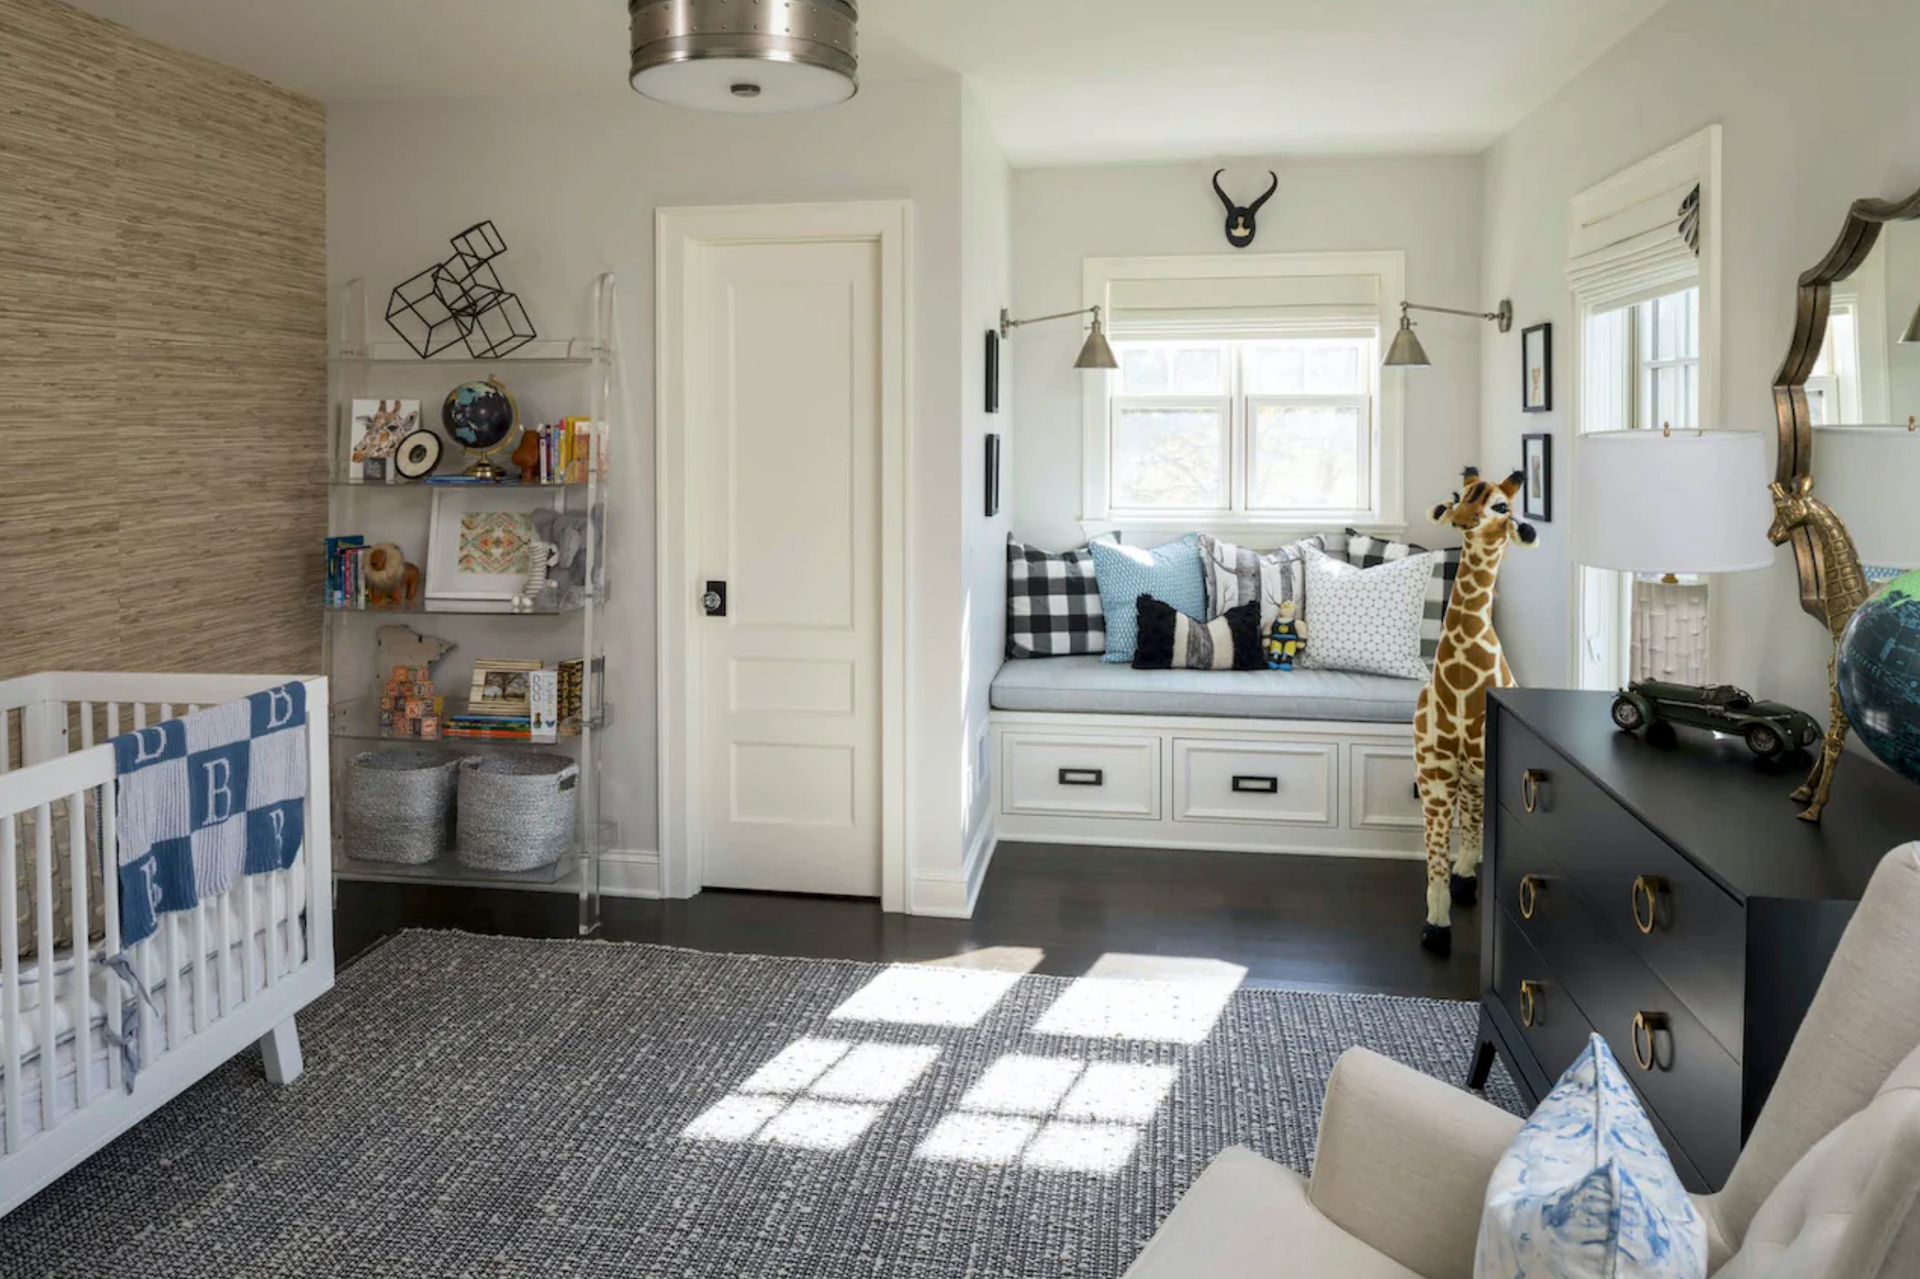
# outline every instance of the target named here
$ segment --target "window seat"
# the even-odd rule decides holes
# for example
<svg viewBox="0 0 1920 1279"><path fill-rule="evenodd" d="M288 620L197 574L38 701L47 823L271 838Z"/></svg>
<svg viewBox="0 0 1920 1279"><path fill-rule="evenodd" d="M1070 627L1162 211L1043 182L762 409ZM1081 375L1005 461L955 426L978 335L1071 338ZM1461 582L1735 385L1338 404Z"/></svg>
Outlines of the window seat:
<svg viewBox="0 0 1920 1279"><path fill-rule="evenodd" d="M1105 663L1098 655L1010 660L1001 669L991 685L991 707L1001 711L1070 714L1095 714L1411 724L1423 682L1371 675L1311 670L1242 672L1228 671L1139 671L1125 665Z"/></svg>

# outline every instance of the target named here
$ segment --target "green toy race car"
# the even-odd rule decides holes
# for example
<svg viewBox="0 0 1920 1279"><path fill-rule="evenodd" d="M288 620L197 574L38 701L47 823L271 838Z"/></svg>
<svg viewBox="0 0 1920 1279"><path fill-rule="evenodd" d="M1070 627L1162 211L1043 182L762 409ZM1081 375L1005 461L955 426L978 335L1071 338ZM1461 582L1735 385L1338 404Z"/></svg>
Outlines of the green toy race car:
<svg viewBox="0 0 1920 1279"><path fill-rule="evenodd" d="M1731 685L1695 686L1647 680L1632 682L1612 703L1611 716L1616 726L1630 733L1656 723L1683 724L1741 737L1751 752L1764 759L1773 759L1789 751L1804 748L1823 736L1823 729L1812 717L1777 702L1754 700L1750 694Z"/></svg>

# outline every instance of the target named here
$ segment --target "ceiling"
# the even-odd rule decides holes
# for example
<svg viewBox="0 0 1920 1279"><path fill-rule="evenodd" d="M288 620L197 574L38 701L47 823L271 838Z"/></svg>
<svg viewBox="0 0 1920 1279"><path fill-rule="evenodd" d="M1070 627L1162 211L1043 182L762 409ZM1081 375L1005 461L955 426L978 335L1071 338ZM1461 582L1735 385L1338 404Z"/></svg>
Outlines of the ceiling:
<svg viewBox="0 0 1920 1279"><path fill-rule="evenodd" d="M872 81L956 71L967 78L1014 163L1025 166L1292 154L1476 152L1509 129L1664 4L1662 0L862 0L863 76ZM76 0L79 7L325 101L617 86L625 83L626 13L621 0Z"/></svg>

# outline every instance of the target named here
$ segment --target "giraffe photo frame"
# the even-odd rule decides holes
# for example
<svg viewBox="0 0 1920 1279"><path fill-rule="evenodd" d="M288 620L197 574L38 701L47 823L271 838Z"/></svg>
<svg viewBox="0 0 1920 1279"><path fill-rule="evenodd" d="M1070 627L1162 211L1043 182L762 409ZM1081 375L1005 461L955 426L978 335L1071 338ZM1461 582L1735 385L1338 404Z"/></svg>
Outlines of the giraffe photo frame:
<svg viewBox="0 0 1920 1279"><path fill-rule="evenodd" d="M1522 435L1524 484L1522 503L1523 516L1527 519L1550 524L1552 517L1552 435L1544 433Z"/></svg>

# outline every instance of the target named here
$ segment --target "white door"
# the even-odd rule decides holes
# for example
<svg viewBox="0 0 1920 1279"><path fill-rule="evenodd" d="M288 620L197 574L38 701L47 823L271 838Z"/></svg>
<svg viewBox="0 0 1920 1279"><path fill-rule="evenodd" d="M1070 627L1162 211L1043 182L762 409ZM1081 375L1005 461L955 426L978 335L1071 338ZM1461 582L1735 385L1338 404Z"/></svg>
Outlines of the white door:
<svg viewBox="0 0 1920 1279"><path fill-rule="evenodd" d="M695 276L697 331L690 335L690 447L700 452L696 560L704 579L726 582L725 614L696 621L704 688L690 691L704 749L700 806L707 886L878 897L881 881L880 244L867 241L713 245L703 249Z"/></svg>

